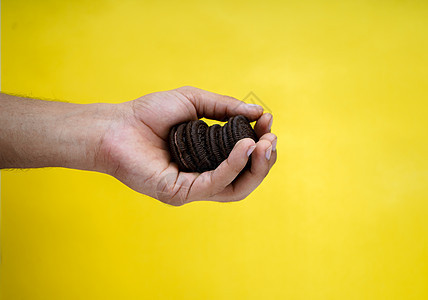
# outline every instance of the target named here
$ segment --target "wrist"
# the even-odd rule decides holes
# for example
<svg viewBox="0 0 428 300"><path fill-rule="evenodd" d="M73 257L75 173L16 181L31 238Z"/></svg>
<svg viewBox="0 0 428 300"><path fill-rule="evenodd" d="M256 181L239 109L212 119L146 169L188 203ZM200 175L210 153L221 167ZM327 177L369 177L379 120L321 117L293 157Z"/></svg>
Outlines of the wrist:
<svg viewBox="0 0 428 300"><path fill-rule="evenodd" d="M62 151L64 159L63 161L64 167L70 168L108 173L111 167L111 163L103 146L105 141L113 131L117 128L119 124L123 123L123 107L119 104L95 103L82 105L76 109L68 121L62 124L62 131L68 133L64 134L63 143L67 148ZM73 142L73 146L65 140L68 139Z"/></svg>
<svg viewBox="0 0 428 300"><path fill-rule="evenodd" d="M108 145L111 144L112 137L117 140L122 135L124 126L132 117L132 108L129 102L118 104L97 103L91 104L78 104L50 101L46 101L19 97L0 93L0 168L23 168L62 167L102 172L110 174L115 167ZM105 144L106 139L111 142Z"/></svg>
<svg viewBox="0 0 428 300"><path fill-rule="evenodd" d="M87 156L84 160L88 166L92 166L88 170L114 175L119 167L120 163L120 157L118 154L124 145L122 140L126 133L129 124L133 122L133 111L131 101L118 104L105 104L103 103L91 104L92 107L88 110L92 124L88 132L85 137L86 143L86 152Z"/></svg>

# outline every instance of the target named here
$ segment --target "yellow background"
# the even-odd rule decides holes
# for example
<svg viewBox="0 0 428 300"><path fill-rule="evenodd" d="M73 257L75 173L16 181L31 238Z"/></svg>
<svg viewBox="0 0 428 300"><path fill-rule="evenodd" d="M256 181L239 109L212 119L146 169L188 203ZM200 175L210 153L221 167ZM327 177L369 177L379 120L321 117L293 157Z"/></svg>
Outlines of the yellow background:
<svg viewBox="0 0 428 300"><path fill-rule="evenodd" d="M278 162L262 185L245 201L229 204L197 202L176 208L136 193L107 175L64 169L2 171L1 244L2 249L1 282L1 299L428 299L428 293L428 60L428 5L426 1L193 1L53 1L1 0L2 88L4 92L83 103L127 101L151 92L191 85L240 98L252 91L273 110L274 119L273 132L278 135Z"/></svg>

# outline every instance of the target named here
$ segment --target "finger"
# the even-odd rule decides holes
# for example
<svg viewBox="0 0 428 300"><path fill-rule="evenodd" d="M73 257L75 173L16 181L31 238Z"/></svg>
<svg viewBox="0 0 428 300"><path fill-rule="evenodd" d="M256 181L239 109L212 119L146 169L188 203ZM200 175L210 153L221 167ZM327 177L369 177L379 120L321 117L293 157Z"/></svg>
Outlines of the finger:
<svg viewBox="0 0 428 300"><path fill-rule="evenodd" d="M198 200L206 200L221 191L233 181L246 165L248 160L248 156L254 151L256 145L253 139L246 138L237 142L226 160L225 160L214 170L202 173L198 178L194 185L194 193L190 194L189 197L191 201Z"/></svg>
<svg viewBox="0 0 428 300"><path fill-rule="evenodd" d="M277 157L276 149L277 141L277 137L275 134L271 133L267 133L263 135L259 140L266 140L270 142L272 146L272 150L270 159L269 160L269 171L276 161Z"/></svg>
<svg viewBox="0 0 428 300"><path fill-rule="evenodd" d="M229 96L214 93L193 87L186 86L175 89L182 94L193 103L197 111L199 119L201 117L223 121L232 116L239 115L244 115L251 121L257 120L263 114L263 107L256 104L249 104Z"/></svg>
<svg viewBox="0 0 428 300"><path fill-rule="evenodd" d="M273 120L273 118L272 114L268 113L264 113L257 121L254 127L254 129L258 137L260 137L269 132L270 132Z"/></svg>
<svg viewBox="0 0 428 300"><path fill-rule="evenodd" d="M276 160L276 151L272 156L272 144L269 139L272 137L261 138L256 144L256 147L251 156L251 169L246 171L238 177L236 181L229 185L225 190L213 197L213 200L222 202L237 201L241 200L248 196L263 180L267 175L270 168Z"/></svg>

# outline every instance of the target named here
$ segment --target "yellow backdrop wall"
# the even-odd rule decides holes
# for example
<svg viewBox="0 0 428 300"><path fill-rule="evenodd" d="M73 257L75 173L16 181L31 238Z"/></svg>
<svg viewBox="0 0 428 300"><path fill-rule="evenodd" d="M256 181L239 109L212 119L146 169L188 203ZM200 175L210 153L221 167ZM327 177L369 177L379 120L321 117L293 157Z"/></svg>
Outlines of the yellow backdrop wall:
<svg viewBox="0 0 428 300"><path fill-rule="evenodd" d="M15 170L2 172L1 209L1 299L375 299L428 299L428 71L428 5L426 1L161 1L53 1L3 0L1 4L2 88L3 92L82 103L127 101L148 93L188 85L242 98L252 90L271 110L274 116L273 132L278 135L278 162L262 185L245 201L229 204L198 202L179 207L171 207L133 191L108 175L65 169Z"/></svg>

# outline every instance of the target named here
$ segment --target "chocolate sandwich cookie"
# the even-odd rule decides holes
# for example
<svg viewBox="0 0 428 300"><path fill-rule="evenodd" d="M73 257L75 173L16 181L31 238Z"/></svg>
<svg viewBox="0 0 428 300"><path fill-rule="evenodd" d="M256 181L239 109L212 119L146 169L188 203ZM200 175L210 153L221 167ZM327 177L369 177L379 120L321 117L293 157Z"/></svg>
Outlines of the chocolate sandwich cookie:
<svg viewBox="0 0 428 300"><path fill-rule="evenodd" d="M196 170L196 164L192 158L191 157L187 144L188 144L186 130L188 126L188 124L184 123L177 128L177 131L176 135L177 145L179 153L179 158L186 167L187 167L188 171L191 171Z"/></svg>
<svg viewBox="0 0 428 300"><path fill-rule="evenodd" d="M239 115L230 119L229 122L231 125L231 134L235 143L241 139L246 138L251 138L255 141L257 142L257 136L255 132L251 126L248 119L244 116L243 115Z"/></svg>
<svg viewBox="0 0 428 300"><path fill-rule="evenodd" d="M211 169L215 168L216 162L216 158L215 160L214 155L210 141L211 141L210 136L210 127L207 126L207 128L205 132L204 141L205 142L208 159L210 163L210 167Z"/></svg>
<svg viewBox="0 0 428 300"><path fill-rule="evenodd" d="M229 136L227 130L228 123L225 123L222 128L222 135L223 143L225 148L226 158L228 157L232 149L231 147L231 143L229 141Z"/></svg>
<svg viewBox="0 0 428 300"><path fill-rule="evenodd" d="M215 124L211 126L210 126L208 131L209 133L209 138L208 145L211 149L213 154L213 161L215 162L214 166L217 167L224 160L224 156L221 153L219 142L218 144L220 132L219 134L220 129L221 131L221 127L219 124Z"/></svg>
<svg viewBox="0 0 428 300"><path fill-rule="evenodd" d="M211 169L212 168L208 153L206 142L206 133L208 126L204 121L199 120L192 122L191 128L191 139L193 147L192 148L196 155L195 159L197 162L198 172L203 172Z"/></svg>
<svg viewBox="0 0 428 300"><path fill-rule="evenodd" d="M186 142L186 150L188 154L191 161L193 162L195 166L194 171L198 172L200 163L199 160L194 144L192 140L192 127L196 121L191 121L187 123L187 124L184 131L184 134L186 138L185 144ZM195 134L194 132L193 135Z"/></svg>
<svg viewBox="0 0 428 300"><path fill-rule="evenodd" d="M226 143L226 147L228 151L228 156L232 150L234 146L237 141L235 142L232 135L231 120L233 118L230 118L228 122L224 125L224 131L226 134L226 140L225 138Z"/></svg>
<svg viewBox="0 0 428 300"><path fill-rule="evenodd" d="M223 136L223 127L220 127L218 131L218 138L217 142L220 150L220 154L222 158L222 160L226 159L228 157L228 153L226 148Z"/></svg>
<svg viewBox="0 0 428 300"><path fill-rule="evenodd" d="M234 117L229 121L231 125L232 129L232 135L235 142L236 142L244 138L250 138L257 142L258 140L257 136L254 130L251 126L248 119L244 116L240 115ZM250 157L243 171L251 168L251 157Z"/></svg>
<svg viewBox="0 0 428 300"><path fill-rule="evenodd" d="M170 131L168 141L169 150L171 154L172 160L173 161L177 163L180 169L184 170L184 169L188 170L188 167L185 166L180 158L176 140L177 127L179 126L174 126Z"/></svg>
<svg viewBox="0 0 428 300"><path fill-rule="evenodd" d="M236 116L231 118L225 123L223 127L217 124L209 127L204 121L200 120L183 123L177 125L171 128L168 138L168 145L172 161L176 162L181 171L192 172L203 172L215 169L228 157L234 146L240 139L247 138L251 138L257 141L257 137L247 118L243 116ZM249 161L245 169L250 166L250 159Z"/></svg>

